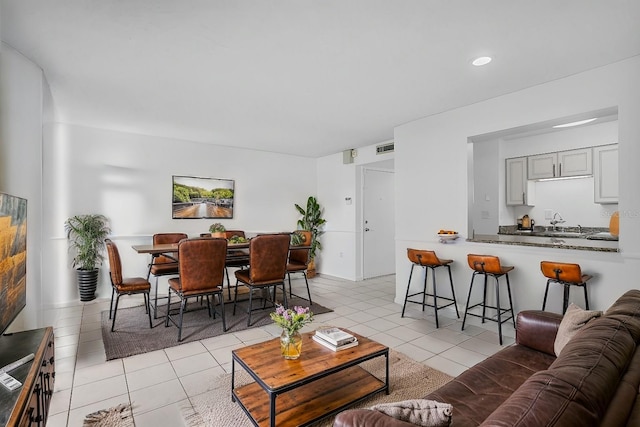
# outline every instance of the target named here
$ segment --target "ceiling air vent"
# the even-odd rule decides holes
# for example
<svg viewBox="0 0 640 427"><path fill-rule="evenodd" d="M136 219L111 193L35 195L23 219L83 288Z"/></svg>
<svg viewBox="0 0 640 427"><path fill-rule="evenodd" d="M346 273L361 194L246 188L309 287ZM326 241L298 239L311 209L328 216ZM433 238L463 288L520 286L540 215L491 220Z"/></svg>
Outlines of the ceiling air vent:
<svg viewBox="0 0 640 427"><path fill-rule="evenodd" d="M391 152L395 151L394 150L394 142L390 142L392 143L384 144L376 146L376 154L383 154Z"/></svg>

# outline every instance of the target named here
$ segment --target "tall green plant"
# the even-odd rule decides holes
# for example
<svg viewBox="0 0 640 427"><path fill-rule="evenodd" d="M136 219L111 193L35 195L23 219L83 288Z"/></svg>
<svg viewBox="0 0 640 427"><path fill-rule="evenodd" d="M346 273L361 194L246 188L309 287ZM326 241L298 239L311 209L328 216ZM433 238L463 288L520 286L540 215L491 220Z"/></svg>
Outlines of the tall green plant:
<svg viewBox="0 0 640 427"><path fill-rule="evenodd" d="M295 207L302 216L297 222L298 229L311 231L312 235L310 254L310 258L314 259L316 255L316 252L322 249L322 247L318 237L325 232L321 230L321 226L326 223L326 220L322 218L323 210L320 206L315 197L311 196L307 199L306 209L304 209L299 205L295 203Z"/></svg>
<svg viewBox="0 0 640 427"><path fill-rule="evenodd" d="M103 260L104 241L111 231L106 217L98 214L87 214L85 215L77 215L69 218L65 221L64 225L67 237L69 241L69 249L75 252L73 260L72 266L82 270L93 270L100 266Z"/></svg>

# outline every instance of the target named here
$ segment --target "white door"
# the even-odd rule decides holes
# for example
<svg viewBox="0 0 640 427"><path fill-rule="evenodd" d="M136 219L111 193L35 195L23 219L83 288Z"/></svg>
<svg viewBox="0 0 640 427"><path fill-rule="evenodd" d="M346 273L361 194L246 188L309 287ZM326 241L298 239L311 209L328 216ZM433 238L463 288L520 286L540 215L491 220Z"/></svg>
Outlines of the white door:
<svg viewBox="0 0 640 427"><path fill-rule="evenodd" d="M385 171L370 169L363 169L363 278L371 278L395 273L395 227L394 210L395 200L394 195L395 189L393 171Z"/></svg>

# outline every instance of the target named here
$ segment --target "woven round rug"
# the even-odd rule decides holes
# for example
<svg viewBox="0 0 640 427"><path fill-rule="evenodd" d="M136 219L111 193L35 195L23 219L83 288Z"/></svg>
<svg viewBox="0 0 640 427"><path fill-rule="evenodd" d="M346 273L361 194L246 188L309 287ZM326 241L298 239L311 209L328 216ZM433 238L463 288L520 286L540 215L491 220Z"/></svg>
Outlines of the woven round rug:
<svg viewBox="0 0 640 427"><path fill-rule="evenodd" d="M387 403L420 398L450 381L453 377L415 361L397 351L389 350L390 395L379 393L351 406L350 409L357 408L367 408L380 403ZM231 374L226 374L219 377L213 389L189 399L191 406L184 405L181 409L185 426L192 427L219 426L240 427L253 425L238 404L231 401ZM385 372L385 365L383 356L360 364L363 368L379 378L384 378ZM236 386L246 384L253 380L241 369L237 369L236 374ZM330 416L315 423L314 427L332 427L334 417Z"/></svg>

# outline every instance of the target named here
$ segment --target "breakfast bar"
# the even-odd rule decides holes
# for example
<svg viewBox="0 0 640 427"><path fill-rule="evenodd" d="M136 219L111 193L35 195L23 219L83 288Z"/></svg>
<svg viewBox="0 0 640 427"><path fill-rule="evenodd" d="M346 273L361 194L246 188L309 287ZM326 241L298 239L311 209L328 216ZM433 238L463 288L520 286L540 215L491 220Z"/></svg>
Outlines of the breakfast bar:
<svg viewBox="0 0 640 427"><path fill-rule="evenodd" d="M590 239L583 237L568 237L560 236L556 237L544 236L505 234L483 235L477 234L466 240L471 242L488 243L540 247L547 247L561 249L567 249L606 252L619 252L618 241L612 240L606 240Z"/></svg>

